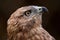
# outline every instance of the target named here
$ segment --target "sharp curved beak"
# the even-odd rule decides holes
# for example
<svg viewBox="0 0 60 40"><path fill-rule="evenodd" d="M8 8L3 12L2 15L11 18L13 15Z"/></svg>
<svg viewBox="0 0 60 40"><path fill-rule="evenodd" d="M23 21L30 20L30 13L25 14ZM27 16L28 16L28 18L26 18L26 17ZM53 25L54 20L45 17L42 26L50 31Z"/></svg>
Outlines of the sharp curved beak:
<svg viewBox="0 0 60 40"><path fill-rule="evenodd" d="M49 10L45 7L42 7L42 11L43 13L47 13L48 11Z"/></svg>
<svg viewBox="0 0 60 40"><path fill-rule="evenodd" d="M36 10L37 8L37 12L40 13L48 13L48 9L46 7L42 6L33 6Z"/></svg>

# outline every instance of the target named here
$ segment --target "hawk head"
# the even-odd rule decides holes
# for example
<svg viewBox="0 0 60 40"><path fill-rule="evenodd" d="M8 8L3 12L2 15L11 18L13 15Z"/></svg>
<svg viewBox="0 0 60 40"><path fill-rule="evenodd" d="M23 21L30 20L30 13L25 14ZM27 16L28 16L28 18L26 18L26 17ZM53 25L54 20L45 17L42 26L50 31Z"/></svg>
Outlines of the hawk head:
<svg viewBox="0 0 60 40"><path fill-rule="evenodd" d="M29 31L34 28L39 27L40 27L40 24L42 24L42 14L48 11L49 10L45 7L41 6L24 6L26 7L22 7L18 9L13 13L12 14L8 20L7 24L8 22L8 28L7 26L8 33L9 35L15 32L18 33L16 32L21 32L21 31L25 32Z"/></svg>

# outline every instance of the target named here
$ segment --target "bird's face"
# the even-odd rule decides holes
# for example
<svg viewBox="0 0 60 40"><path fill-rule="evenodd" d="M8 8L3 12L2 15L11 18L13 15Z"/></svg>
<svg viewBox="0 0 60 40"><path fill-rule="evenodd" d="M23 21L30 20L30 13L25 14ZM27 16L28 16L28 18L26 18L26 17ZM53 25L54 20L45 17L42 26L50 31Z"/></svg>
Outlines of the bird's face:
<svg viewBox="0 0 60 40"><path fill-rule="evenodd" d="M23 29L24 29L36 27L40 26L40 25L42 22L42 13L47 12L48 11L46 7L42 7L41 5L41 7L37 6L28 6L20 8L11 15L11 19L13 19L14 17L14 20L16 20L15 24L19 24L20 28L22 25ZM12 18L12 17L13 17L13 18Z"/></svg>

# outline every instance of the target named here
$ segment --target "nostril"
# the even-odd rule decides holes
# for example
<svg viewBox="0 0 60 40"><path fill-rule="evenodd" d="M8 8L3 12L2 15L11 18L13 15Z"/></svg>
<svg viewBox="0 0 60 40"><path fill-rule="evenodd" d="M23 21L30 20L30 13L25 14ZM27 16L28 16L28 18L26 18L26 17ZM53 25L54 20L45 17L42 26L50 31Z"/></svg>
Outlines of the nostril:
<svg viewBox="0 0 60 40"><path fill-rule="evenodd" d="M41 8L38 9L41 10Z"/></svg>

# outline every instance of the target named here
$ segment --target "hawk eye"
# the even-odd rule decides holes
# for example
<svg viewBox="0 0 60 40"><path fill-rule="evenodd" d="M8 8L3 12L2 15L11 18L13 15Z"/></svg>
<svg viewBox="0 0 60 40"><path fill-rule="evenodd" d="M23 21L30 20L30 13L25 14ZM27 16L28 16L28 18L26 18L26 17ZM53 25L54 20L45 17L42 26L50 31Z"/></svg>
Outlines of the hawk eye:
<svg viewBox="0 0 60 40"><path fill-rule="evenodd" d="M27 16L29 16L31 14L31 10L28 10L27 12L26 10L24 14Z"/></svg>

